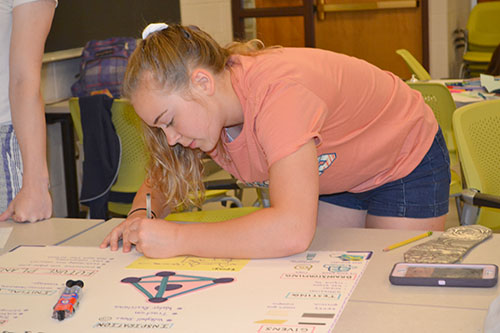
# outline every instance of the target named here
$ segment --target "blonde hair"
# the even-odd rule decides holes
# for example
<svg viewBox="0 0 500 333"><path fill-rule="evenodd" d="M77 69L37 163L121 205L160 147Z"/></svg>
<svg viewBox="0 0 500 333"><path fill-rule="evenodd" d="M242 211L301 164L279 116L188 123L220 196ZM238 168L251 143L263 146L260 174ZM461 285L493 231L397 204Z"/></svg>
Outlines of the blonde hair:
<svg viewBox="0 0 500 333"><path fill-rule="evenodd" d="M165 29L152 33L139 43L129 60L122 89L124 97L130 98L140 85L144 83L145 77L152 78L153 82L167 91L188 92L191 70L196 67L202 67L211 70L215 75L222 72L230 63L230 56L234 54L255 55L265 48L260 40L253 40L246 42L234 42L225 47L221 47L211 36L194 26L183 26L174 24ZM203 171L201 160L203 155L201 151L183 147L180 143L170 147L163 132L163 130L144 124L146 143L152 157L148 166L148 184L164 195L165 204L177 208L194 205L199 207L204 200ZM220 139L217 147L218 151L224 153Z"/></svg>

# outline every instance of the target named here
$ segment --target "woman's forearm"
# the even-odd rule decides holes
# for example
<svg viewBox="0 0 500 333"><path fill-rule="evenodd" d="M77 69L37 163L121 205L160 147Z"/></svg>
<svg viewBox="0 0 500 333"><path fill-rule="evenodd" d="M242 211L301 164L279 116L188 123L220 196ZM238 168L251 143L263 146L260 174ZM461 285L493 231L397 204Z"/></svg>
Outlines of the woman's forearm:
<svg viewBox="0 0 500 333"><path fill-rule="evenodd" d="M29 86L33 83L22 82L11 84L11 108L13 109L12 116L12 122L20 148L23 162L23 186L48 185L49 179L46 155L46 132L44 108L40 92L33 94L32 90L36 88Z"/></svg>
<svg viewBox="0 0 500 333"><path fill-rule="evenodd" d="M46 133L44 105L40 90L42 60L45 41L49 31L54 13L55 2L49 1L39 1L16 6L13 11L11 42L9 61L9 96L12 121L23 159L23 186L39 184L48 184L48 171L46 159Z"/></svg>

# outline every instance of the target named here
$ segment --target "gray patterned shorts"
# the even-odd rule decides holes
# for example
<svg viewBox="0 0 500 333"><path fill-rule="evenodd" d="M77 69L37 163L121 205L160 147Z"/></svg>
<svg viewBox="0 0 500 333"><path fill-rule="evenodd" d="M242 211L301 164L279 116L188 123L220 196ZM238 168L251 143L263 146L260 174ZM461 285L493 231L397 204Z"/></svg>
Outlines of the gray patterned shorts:
<svg viewBox="0 0 500 333"><path fill-rule="evenodd" d="M5 211L8 205L19 191L22 185L22 172L23 168L20 150L13 128L12 124L0 126L0 147L1 151L0 164L0 212Z"/></svg>

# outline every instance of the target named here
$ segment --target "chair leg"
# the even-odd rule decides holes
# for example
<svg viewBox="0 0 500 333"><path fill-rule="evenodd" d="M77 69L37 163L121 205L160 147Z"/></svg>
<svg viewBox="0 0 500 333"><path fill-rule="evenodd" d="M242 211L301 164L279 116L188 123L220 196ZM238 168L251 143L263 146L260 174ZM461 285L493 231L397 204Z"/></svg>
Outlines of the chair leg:
<svg viewBox="0 0 500 333"><path fill-rule="evenodd" d="M462 210L463 210L461 205L461 201L459 196L455 196L455 203L457 211L457 215L459 219L461 225L462 217Z"/></svg>
<svg viewBox="0 0 500 333"><path fill-rule="evenodd" d="M235 206L239 207L243 207L243 206L242 202L238 199L237 198L228 196L229 197L226 197L220 200L223 201L228 201L232 202ZM231 208L231 205L230 206Z"/></svg>
<svg viewBox="0 0 500 333"><path fill-rule="evenodd" d="M222 197L217 197L205 200L203 204L208 203L221 201L219 202L226 202L228 201L234 203L235 206L239 207L243 207L243 205L242 203L238 198L230 196L220 196Z"/></svg>
<svg viewBox="0 0 500 333"><path fill-rule="evenodd" d="M460 224L463 225L471 225L476 223L478 215L479 215L480 208L466 203L464 203L460 220Z"/></svg>
<svg viewBox="0 0 500 333"><path fill-rule="evenodd" d="M258 205L254 204L254 206L259 206L259 205L265 208L270 206L269 190L266 188L257 188L258 198Z"/></svg>
<svg viewBox="0 0 500 333"><path fill-rule="evenodd" d="M460 67L459 74L459 78L464 79L465 77L465 66L466 68L465 62L462 62L461 66Z"/></svg>

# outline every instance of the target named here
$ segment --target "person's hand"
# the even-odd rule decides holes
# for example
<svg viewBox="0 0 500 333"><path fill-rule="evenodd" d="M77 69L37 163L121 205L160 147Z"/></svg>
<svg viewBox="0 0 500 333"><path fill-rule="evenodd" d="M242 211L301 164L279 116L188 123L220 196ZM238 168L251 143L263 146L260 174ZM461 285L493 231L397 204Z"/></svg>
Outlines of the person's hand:
<svg viewBox="0 0 500 333"><path fill-rule="evenodd" d="M10 203L6 211L0 214L0 221L4 221L11 217L16 222L34 222L50 218L52 214L52 200L48 188L44 187L40 188L31 188L23 186L20 191Z"/></svg>
<svg viewBox="0 0 500 333"><path fill-rule="evenodd" d="M118 226L114 227L110 233L106 236L100 245L100 248L105 248L109 246L112 251L117 251L119 248L119 242L122 240L124 232L129 226L129 225L133 220L138 219L147 218L147 215L145 211L138 211L131 216L127 217L123 222L121 222ZM123 252L129 252L131 248L130 241L128 246L123 248Z"/></svg>
<svg viewBox="0 0 500 333"><path fill-rule="evenodd" d="M119 246L119 241L122 240L123 252L129 252L134 244L137 251L148 257L157 258L163 258L172 257L180 254L174 243L177 224L160 219L148 219L145 213L135 213L117 226L106 236L100 246L101 248L105 248L109 246L112 251L118 250Z"/></svg>

